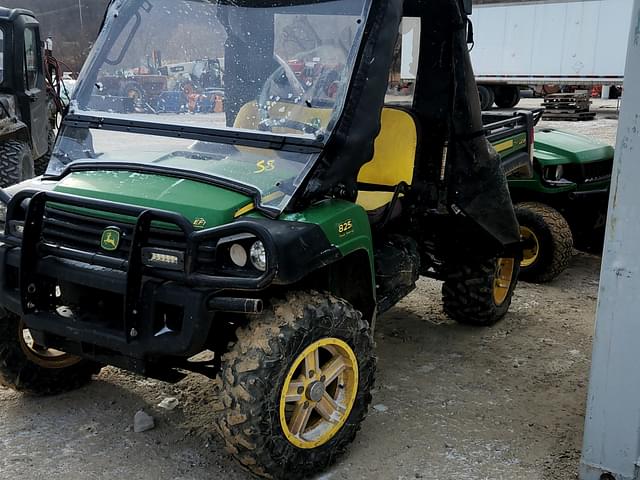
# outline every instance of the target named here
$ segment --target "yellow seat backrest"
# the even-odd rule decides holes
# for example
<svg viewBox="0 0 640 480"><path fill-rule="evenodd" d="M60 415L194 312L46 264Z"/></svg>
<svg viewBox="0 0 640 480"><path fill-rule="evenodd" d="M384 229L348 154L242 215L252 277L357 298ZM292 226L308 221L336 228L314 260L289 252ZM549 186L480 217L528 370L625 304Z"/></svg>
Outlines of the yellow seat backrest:
<svg viewBox="0 0 640 480"><path fill-rule="evenodd" d="M381 117L381 130L376 140L373 159L361 168L358 178L359 183L389 187L395 187L403 182L411 185L413 179L418 139L417 127L414 118L407 112L392 108L384 108ZM394 192L382 191L360 191L356 202L368 211L373 211L391 202Z"/></svg>

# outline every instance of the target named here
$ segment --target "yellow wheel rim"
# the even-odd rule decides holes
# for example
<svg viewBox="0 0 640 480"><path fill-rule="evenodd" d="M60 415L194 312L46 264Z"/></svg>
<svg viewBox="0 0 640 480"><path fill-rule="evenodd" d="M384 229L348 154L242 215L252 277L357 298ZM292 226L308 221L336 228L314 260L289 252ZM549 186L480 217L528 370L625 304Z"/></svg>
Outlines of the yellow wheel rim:
<svg viewBox="0 0 640 480"><path fill-rule="evenodd" d="M307 347L296 359L289 370L281 392L279 410L281 427L288 441L301 449L310 449L318 447L330 441L342 427L348 418L354 404L358 389L358 365L356 357L350 346L343 341L335 338L327 338L315 342Z"/></svg>
<svg viewBox="0 0 640 480"><path fill-rule="evenodd" d="M60 369L69 367L74 365L81 361L80 357L75 356L53 349L43 347L36 344L29 330L26 326L23 321L20 321L18 331L18 339L22 350L29 360L39 366L50 369Z"/></svg>
<svg viewBox="0 0 640 480"><path fill-rule="evenodd" d="M512 258L499 258L496 264L496 270L494 278L493 295L495 304L500 307L507 299L512 282L515 269L515 260Z"/></svg>
<svg viewBox="0 0 640 480"><path fill-rule="evenodd" d="M520 229L523 242L523 258L521 262L521 268L527 268L534 264L539 259L540 246L538 238L532 230L527 227L521 226Z"/></svg>

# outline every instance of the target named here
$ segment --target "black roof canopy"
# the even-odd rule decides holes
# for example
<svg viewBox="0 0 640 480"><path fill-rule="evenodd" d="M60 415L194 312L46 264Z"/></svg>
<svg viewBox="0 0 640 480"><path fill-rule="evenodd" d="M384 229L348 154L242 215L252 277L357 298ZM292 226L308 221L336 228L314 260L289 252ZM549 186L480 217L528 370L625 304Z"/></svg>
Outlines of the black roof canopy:
<svg viewBox="0 0 640 480"><path fill-rule="evenodd" d="M22 16L27 16L31 17L35 19L35 15L32 11L24 9L11 9L3 7L0 7L0 20L9 21L14 21L17 17Z"/></svg>

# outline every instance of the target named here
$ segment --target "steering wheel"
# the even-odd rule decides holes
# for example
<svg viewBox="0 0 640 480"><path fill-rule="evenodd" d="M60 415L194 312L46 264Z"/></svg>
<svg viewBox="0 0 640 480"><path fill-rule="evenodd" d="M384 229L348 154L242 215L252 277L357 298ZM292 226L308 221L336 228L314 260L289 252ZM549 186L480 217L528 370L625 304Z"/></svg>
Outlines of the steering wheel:
<svg viewBox="0 0 640 480"><path fill-rule="evenodd" d="M285 78L294 95L301 99L299 103L304 103L308 101L308 95L303 86L289 65L281 58L277 55L273 55L275 59L280 65L270 76L265 83L259 96L258 105L260 116L260 122L258 128L262 131L268 131L272 132L274 128L286 128L300 131L304 133L315 134L320 130L319 126L309 123L288 119L270 119L268 102L270 101L269 88L282 83L276 80Z"/></svg>
<svg viewBox="0 0 640 480"><path fill-rule="evenodd" d="M273 132L273 128L285 128L303 132L309 134L317 134L320 129L318 126L308 123L287 119L275 119L267 118L260 121L258 128L263 131Z"/></svg>

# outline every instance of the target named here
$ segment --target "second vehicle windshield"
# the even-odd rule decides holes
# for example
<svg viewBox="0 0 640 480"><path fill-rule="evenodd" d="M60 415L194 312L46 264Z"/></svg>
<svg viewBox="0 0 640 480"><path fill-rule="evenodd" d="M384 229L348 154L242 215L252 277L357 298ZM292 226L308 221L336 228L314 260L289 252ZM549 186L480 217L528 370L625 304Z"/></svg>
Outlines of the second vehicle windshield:
<svg viewBox="0 0 640 480"><path fill-rule="evenodd" d="M325 141L340 115L358 51L366 16L367 0L345 0L303 3L275 1L269 8L244 7L245 2L178 0L127 0L112 7L101 36L88 62L72 104L71 112L104 117L122 118L167 124L256 131L279 135L298 136Z"/></svg>

